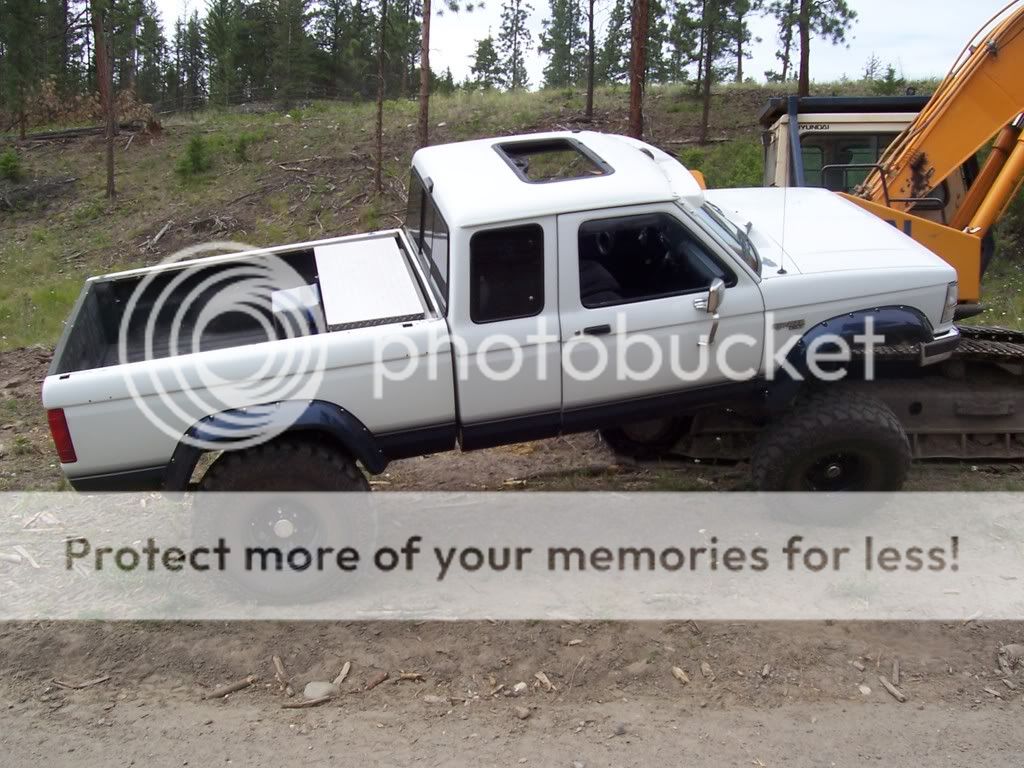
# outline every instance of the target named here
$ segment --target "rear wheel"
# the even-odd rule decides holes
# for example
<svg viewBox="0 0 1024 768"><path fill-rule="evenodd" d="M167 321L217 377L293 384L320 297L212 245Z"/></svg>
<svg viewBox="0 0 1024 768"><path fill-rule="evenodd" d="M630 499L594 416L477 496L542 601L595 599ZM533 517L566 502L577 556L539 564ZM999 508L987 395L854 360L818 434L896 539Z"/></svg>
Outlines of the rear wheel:
<svg viewBox="0 0 1024 768"><path fill-rule="evenodd" d="M324 561L324 567L301 568L305 561L304 551L312 554L325 547L359 546L365 535L358 512L359 496L354 496L350 506L338 497L306 492L369 491L369 483L352 458L333 446L300 438L284 437L249 449L221 454L201 480L198 490L209 492L255 492L226 504L217 500L216 493L200 493L193 506L193 533L196 543L211 546L223 537L235 555L224 575L233 592L246 599L272 603L314 601L344 592L344 581L350 581L355 574L345 573L333 566L333 554ZM280 551L284 568L275 568L276 554L253 556L254 568L248 567L241 553ZM288 560L291 553L298 553L298 559Z"/></svg>
<svg viewBox="0 0 1024 768"><path fill-rule="evenodd" d="M827 391L815 394L797 403L791 412L765 428L752 457L753 478L758 489L768 491L895 491L901 488L909 471L911 450L905 431L889 407L877 399L848 391L832 392Z"/></svg>
<svg viewBox="0 0 1024 768"><path fill-rule="evenodd" d="M600 434L603 440L618 454L639 459L655 458L669 452L685 435L689 426L688 420L676 417L659 418L601 430Z"/></svg>

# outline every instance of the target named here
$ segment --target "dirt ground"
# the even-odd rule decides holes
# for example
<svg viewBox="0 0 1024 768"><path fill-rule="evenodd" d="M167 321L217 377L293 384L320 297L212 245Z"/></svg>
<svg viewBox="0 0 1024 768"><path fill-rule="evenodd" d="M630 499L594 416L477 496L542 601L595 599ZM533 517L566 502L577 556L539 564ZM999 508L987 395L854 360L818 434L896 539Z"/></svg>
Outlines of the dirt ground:
<svg viewBox="0 0 1024 768"><path fill-rule="evenodd" d="M654 764L736 766L1019 765L1024 742L1018 725L1024 709L1024 672L1000 673L995 657L1001 644L1024 643L1024 623L914 623L430 623L0 623L0 747L9 765L295 765L649 766ZM377 491L438 489L681 490L746 489L745 466L709 466L683 460L641 465L620 462L591 434L486 451L399 461L372 482ZM40 348L0 354L0 489L54 489L62 486L37 394L50 351ZM1024 486L1024 473L1018 465L923 464L915 467L910 486L918 490L1016 490ZM308 681L332 679L347 661L353 665L339 697L313 709L290 709L274 678L272 656L280 655L297 691ZM897 702L878 682L898 658L906 703ZM204 692L252 674L255 684L224 699L203 700ZM81 690L57 685L84 683L110 677ZM673 666L686 671L688 684L673 677ZM398 681L403 672L420 673L422 679ZM0 575L0 594L12 585ZM366 690L385 671L389 679Z"/></svg>
<svg viewBox="0 0 1024 768"><path fill-rule="evenodd" d="M997 645L1024 636L1021 625L860 624L528 623L441 623L21 624L0 626L0 744L10 765L298 765L649 766L654 764L736 766L846 766L861 765L1007 766L1020 765L1022 697L1023 674L1003 682L994 662ZM339 697L317 708L291 709L273 678L272 655L279 654L295 686L336 676L347 660L353 665ZM220 700L202 700L205 690L249 675L258 677L254 686ZM906 703L896 702L877 681L898 657ZM65 689L51 682L83 683L103 675L110 679L82 690ZM691 682L682 685L671 673L673 665L686 671ZM396 682L402 671L420 673L422 680ZM535 677L540 672L552 683L551 692ZM366 691L386 670L390 679ZM526 691L509 695L521 681Z"/></svg>

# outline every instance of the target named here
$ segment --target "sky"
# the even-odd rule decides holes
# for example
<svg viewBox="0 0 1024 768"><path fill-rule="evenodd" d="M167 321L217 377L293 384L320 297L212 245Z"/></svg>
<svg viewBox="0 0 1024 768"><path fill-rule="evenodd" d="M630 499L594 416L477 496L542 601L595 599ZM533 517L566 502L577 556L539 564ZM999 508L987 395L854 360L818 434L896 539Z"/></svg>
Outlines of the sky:
<svg viewBox="0 0 1024 768"><path fill-rule="evenodd" d="M902 76L911 79L943 76L968 40L989 18L1007 4L1008 0L847 0L859 15L846 46L833 46L822 40L812 42L811 57L812 80L837 80L844 75L857 79L871 55L877 56L883 64L892 64ZM485 0L486 5L470 13L435 15L432 23L431 68L440 73L450 67L457 82L468 76L475 41L499 32L501 0ZM753 57L745 63L745 74L763 80L765 71L776 68L777 31L770 18L754 18L750 25L752 33L761 40L752 45ZM185 11L204 7L206 0L157 0L166 27ZM547 0L533 0L535 8L530 23L536 41L548 11ZM535 86L541 83L544 60L534 48L528 62L530 82ZM597 0L599 30L606 21L615 0Z"/></svg>

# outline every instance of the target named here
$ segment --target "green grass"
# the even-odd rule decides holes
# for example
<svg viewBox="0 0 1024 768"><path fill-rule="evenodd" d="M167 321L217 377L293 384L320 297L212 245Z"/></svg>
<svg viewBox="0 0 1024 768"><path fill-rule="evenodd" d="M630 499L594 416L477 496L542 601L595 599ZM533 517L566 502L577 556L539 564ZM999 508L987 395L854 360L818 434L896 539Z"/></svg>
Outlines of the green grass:
<svg viewBox="0 0 1024 768"><path fill-rule="evenodd" d="M678 155L681 162L688 167L702 172L709 187L714 188L754 187L761 185L763 176L762 149L756 140L736 140L704 147L693 147L682 150Z"/></svg>

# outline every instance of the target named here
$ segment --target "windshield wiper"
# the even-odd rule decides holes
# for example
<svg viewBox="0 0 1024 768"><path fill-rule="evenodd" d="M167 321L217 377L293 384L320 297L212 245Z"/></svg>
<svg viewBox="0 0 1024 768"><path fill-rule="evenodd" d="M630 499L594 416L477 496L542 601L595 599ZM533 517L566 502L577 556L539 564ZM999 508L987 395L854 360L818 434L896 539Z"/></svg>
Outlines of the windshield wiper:
<svg viewBox="0 0 1024 768"><path fill-rule="evenodd" d="M735 239L741 250L741 255L748 263L753 262L753 268L760 275L762 262L759 254L749 235L752 228L752 222L747 222L745 229L738 226L715 204L705 201L705 205L715 213L718 220L733 232Z"/></svg>

